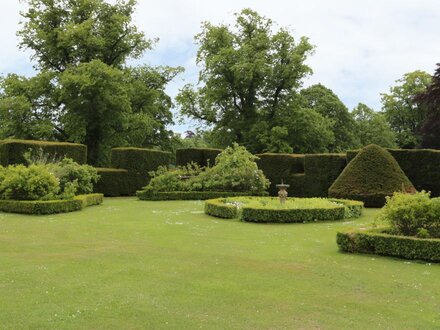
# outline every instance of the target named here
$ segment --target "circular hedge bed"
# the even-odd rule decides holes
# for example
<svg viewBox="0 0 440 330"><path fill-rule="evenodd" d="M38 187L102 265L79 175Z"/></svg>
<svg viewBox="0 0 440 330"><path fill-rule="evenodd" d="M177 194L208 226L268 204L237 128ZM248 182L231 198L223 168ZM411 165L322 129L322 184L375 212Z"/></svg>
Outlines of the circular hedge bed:
<svg viewBox="0 0 440 330"><path fill-rule="evenodd" d="M360 217L364 203L358 201L318 198L288 198L284 206L279 202L278 198L272 197L232 197L230 198L222 198L207 200L205 203L205 213L212 216L229 219L240 217L241 220L249 222L260 222L265 223L269 222L282 223L305 222L317 221L340 220L346 218Z"/></svg>

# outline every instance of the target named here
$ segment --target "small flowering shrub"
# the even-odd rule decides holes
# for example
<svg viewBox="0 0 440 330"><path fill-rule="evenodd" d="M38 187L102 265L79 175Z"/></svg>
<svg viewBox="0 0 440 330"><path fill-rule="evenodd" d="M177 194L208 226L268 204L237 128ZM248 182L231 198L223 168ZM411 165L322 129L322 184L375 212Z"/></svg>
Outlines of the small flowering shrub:
<svg viewBox="0 0 440 330"><path fill-rule="evenodd" d="M395 234L407 236L416 236L422 238L440 238L440 198L431 198L429 193L423 191L413 194L409 194L397 192L391 197L387 197L386 205L377 219L388 222Z"/></svg>
<svg viewBox="0 0 440 330"><path fill-rule="evenodd" d="M258 158L247 151L244 147L235 144L227 149L217 156L215 166L207 168L202 168L193 163L186 166L169 169L162 167L149 174L153 177L148 185L142 190L148 192L183 191L211 191L248 192L254 194L259 194L264 193L269 186L270 182L264 175L255 162Z"/></svg>

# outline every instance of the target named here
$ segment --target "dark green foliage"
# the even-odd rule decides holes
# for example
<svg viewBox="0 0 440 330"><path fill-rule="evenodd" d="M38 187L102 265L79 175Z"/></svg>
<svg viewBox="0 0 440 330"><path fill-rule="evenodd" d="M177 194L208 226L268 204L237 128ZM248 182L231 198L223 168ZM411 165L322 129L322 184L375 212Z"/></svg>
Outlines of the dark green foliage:
<svg viewBox="0 0 440 330"><path fill-rule="evenodd" d="M109 196L113 197L118 196L127 196L131 194L135 187L129 179L128 171L123 169L107 168L97 168L97 172L100 178L94 187L94 192L102 193L105 196ZM130 187L130 184L133 185L133 187Z"/></svg>
<svg viewBox="0 0 440 330"><path fill-rule="evenodd" d="M224 197L247 196L253 195L249 192L227 192L223 191L219 192L213 191L180 191L160 192L138 191L136 194L139 199L142 200L158 201L165 200L204 200Z"/></svg>
<svg viewBox="0 0 440 330"><path fill-rule="evenodd" d="M63 213L77 211L89 206L101 204L103 200L102 194L90 194L86 195L76 196L75 198L67 200L32 201L3 200L0 200L0 211L5 212L12 213L31 214L35 215L52 214Z"/></svg>
<svg viewBox="0 0 440 330"><path fill-rule="evenodd" d="M149 183L150 179L149 172L157 170L159 166L167 166L174 162L174 157L171 153L160 151L141 148L136 148L129 147L125 148L113 148L111 155L111 163L114 168L126 169L128 172L130 182L133 183L133 188L130 184L130 194L134 194L138 190Z"/></svg>
<svg viewBox="0 0 440 330"><path fill-rule="evenodd" d="M440 166L440 151L431 149L387 149L396 160L401 168L417 190L422 191L420 190L430 191L432 197L440 196L440 172L438 169ZM347 161L349 162L358 154L359 150L352 150L347 152Z"/></svg>
<svg viewBox="0 0 440 330"><path fill-rule="evenodd" d="M363 201L367 207L382 207L385 203L385 197L390 196L396 191L413 191L414 187L391 154L384 149L376 145L369 145L361 150L357 156L349 163L329 189L329 196L336 198L344 198Z"/></svg>
<svg viewBox="0 0 440 330"><path fill-rule="evenodd" d="M209 215L221 218L228 219L236 218L238 215L238 211L236 206L235 205L231 205L225 204L225 200L223 199L210 199L212 200L207 200L205 203L204 212Z"/></svg>
<svg viewBox="0 0 440 330"><path fill-rule="evenodd" d="M309 197L327 197L329 188L340 174L346 165L346 158L345 154L306 154L304 162L306 187L306 195Z"/></svg>
<svg viewBox="0 0 440 330"><path fill-rule="evenodd" d="M432 196L440 196L440 150L418 149L411 150L405 149L389 149L388 151L391 153L407 176L414 185L417 190L422 191L420 190L430 191Z"/></svg>
<svg viewBox="0 0 440 330"><path fill-rule="evenodd" d="M343 219L345 214L345 207L342 205L336 205L331 208L296 209L273 209L249 207L243 207L241 217L242 221L253 222L277 222L282 223L305 222L335 220Z"/></svg>
<svg viewBox="0 0 440 330"><path fill-rule="evenodd" d="M190 163L195 163L202 167L211 166L215 165L215 159L222 151L221 149L203 148L189 148L185 149L176 149L176 166L184 166Z"/></svg>
<svg viewBox="0 0 440 330"><path fill-rule="evenodd" d="M276 195L278 191L275 184L279 184L282 180L285 184L290 184L292 189L289 189L289 196L302 196L297 189L301 184L301 178L298 179L298 175L303 177L304 169L304 155L298 154L284 154L266 153L255 155L258 157L257 164L271 183L269 190L270 195ZM290 194L291 190L293 194Z"/></svg>
<svg viewBox="0 0 440 330"><path fill-rule="evenodd" d="M80 164L85 164L87 161L87 146L80 144L58 142L23 140L4 140L0 142L0 165L4 166L16 164L27 164L26 155L30 153L32 155L43 153L51 157L60 159L65 157L73 159L76 162Z"/></svg>
<svg viewBox="0 0 440 330"><path fill-rule="evenodd" d="M397 257L407 259L411 259L422 260L430 262L440 262L440 239L423 239L419 238L394 235L389 234L389 231L382 229L360 232L337 232L337 243L340 249L345 252L374 254Z"/></svg>

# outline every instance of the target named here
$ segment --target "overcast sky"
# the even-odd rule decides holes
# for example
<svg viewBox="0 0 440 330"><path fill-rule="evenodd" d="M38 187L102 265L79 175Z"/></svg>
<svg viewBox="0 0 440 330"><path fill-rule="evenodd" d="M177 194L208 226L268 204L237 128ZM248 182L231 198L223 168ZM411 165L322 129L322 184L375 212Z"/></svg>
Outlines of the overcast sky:
<svg viewBox="0 0 440 330"><path fill-rule="evenodd" d="M197 81L197 68L195 64L195 55L197 48L194 42L194 35L200 32L200 23L205 20L215 23L232 23L234 13L244 8L251 8L277 22L279 26L290 27L295 37L307 36L316 47L315 54L307 61L315 73L305 82L305 86L320 82L333 90L351 110L360 101L380 111L380 93L386 92L393 83L405 73L417 70L424 70L433 74L435 63L440 62L440 0L365 0L361 2L353 0L304 0L300 1L292 0L223 0L219 1L185 0L165 0L155 1L139 0L135 20L139 28L150 38L158 37L160 40L154 50L147 52L140 62L155 65L181 65L187 70L169 86L169 93L174 96L184 83ZM1 0L0 21L0 74L13 73L33 75L32 64L29 59L29 53L22 52L17 48L18 40L15 34L19 27L19 12L22 6L18 0ZM187 128L191 128L191 123L174 126L175 131L183 131Z"/></svg>

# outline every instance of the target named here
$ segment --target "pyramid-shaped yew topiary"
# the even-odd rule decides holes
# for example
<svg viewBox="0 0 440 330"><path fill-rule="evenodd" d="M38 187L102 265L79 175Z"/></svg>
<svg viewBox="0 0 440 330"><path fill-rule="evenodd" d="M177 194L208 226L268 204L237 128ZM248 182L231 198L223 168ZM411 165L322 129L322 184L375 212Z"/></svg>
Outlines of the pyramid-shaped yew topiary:
<svg viewBox="0 0 440 330"><path fill-rule="evenodd" d="M382 207L385 203L385 197L391 195L397 191L415 191L414 187L392 155L386 150L376 145L368 145L361 150L357 155L345 168L329 189L329 197L350 199L363 201L367 207Z"/></svg>

